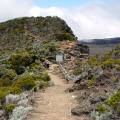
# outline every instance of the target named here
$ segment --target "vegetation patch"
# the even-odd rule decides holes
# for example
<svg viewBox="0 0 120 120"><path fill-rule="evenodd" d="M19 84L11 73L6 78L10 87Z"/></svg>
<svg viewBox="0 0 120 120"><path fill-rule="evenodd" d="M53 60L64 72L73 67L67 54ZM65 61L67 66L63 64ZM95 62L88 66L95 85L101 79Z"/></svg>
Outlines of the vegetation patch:
<svg viewBox="0 0 120 120"><path fill-rule="evenodd" d="M97 107L98 112L103 113L107 111L106 105L104 104L99 104Z"/></svg>
<svg viewBox="0 0 120 120"><path fill-rule="evenodd" d="M29 90L33 88L36 84L35 85L35 81L32 75L28 74L25 74L23 75L17 80L16 81L13 86L13 87L17 86L19 88L23 90Z"/></svg>
<svg viewBox="0 0 120 120"><path fill-rule="evenodd" d="M16 65L16 67L21 66L21 65L27 67L25 66L29 66L32 62L34 62L33 56L28 52L26 51L19 51L21 52L17 52L11 55L10 60L10 62L14 68Z"/></svg>
<svg viewBox="0 0 120 120"><path fill-rule="evenodd" d="M96 77L94 75L92 78L88 80L88 86L90 87L94 85L96 81Z"/></svg>
<svg viewBox="0 0 120 120"><path fill-rule="evenodd" d="M106 103L108 103L106 104L110 106L114 109L117 108L120 101L120 90L118 90L115 94L108 99Z"/></svg>
<svg viewBox="0 0 120 120"><path fill-rule="evenodd" d="M10 89L10 93L13 94L18 94L22 93L22 89L17 86L12 87Z"/></svg>
<svg viewBox="0 0 120 120"><path fill-rule="evenodd" d="M16 106L13 104L9 104L5 106L5 110L7 114L12 113L13 110Z"/></svg>
<svg viewBox="0 0 120 120"><path fill-rule="evenodd" d="M8 93L10 92L8 87L0 87L0 102L2 102L6 96L6 95L10 94Z"/></svg>

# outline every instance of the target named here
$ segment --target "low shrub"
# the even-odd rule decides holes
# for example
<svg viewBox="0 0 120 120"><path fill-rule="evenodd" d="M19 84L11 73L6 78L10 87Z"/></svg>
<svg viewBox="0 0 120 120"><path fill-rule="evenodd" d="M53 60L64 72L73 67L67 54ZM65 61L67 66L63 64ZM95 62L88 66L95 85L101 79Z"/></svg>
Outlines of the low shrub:
<svg viewBox="0 0 120 120"><path fill-rule="evenodd" d="M117 71L120 71L120 65L117 65L116 68Z"/></svg>
<svg viewBox="0 0 120 120"><path fill-rule="evenodd" d="M48 81L46 82L50 81L50 75L49 77L48 73L45 73L41 75L41 79L44 81Z"/></svg>
<svg viewBox="0 0 120 120"><path fill-rule="evenodd" d="M22 52L13 53L15 54L11 55L10 59L10 63L11 63L13 67L19 66L23 65L21 66L26 66L30 65L33 61L32 55L30 54L26 51L20 51Z"/></svg>
<svg viewBox="0 0 120 120"><path fill-rule="evenodd" d="M60 41L67 40L73 41L77 39L71 34L67 33L60 33L62 34L58 33L60 34L56 34L56 39Z"/></svg>
<svg viewBox="0 0 120 120"><path fill-rule="evenodd" d="M92 67L100 65L100 61L97 54L96 56L95 56L91 57L90 57L88 61L88 64Z"/></svg>
<svg viewBox="0 0 120 120"><path fill-rule="evenodd" d="M95 81L93 80L88 80L88 86L90 87L94 85L95 83Z"/></svg>
<svg viewBox="0 0 120 120"><path fill-rule="evenodd" d="M81 68L79 67L78 67L74 69L73 74L76 75L80 75L82 72Z"/></svg>
<svg viewBox="0 0 120 120"><path fill-rule="evenodd" d="M112 68L114 64L114 60L113 59L109 59L107 60L102 63L102 67L105 68Z"/></svg>
<svg viewBox="0 0 120 120"><path fill-rule="evenodd" d="M0 102L2 102L4 100L5 96L9 94L9 88L7 87L0 87Z"/></svg>
<svg viewBox="0 0 120 120"><path fill-rule="evenodd" d="M1 78L7 78L11 80L15 78L14 77L18 74L16 74L15 70L11 69L1 69L1 74L2 72Z"/></svg>
<svg viewBox="0 0 120 120"><path fill-rule="evenodd" d="M120 65L120 60L114 59L109 59L107 60L102 63L102 67L105 68L112 68L116 65Z"/></svg>
<svg viewBox="0 0 120 120"><path fill-rule="evenodd" d="M107 109L105 105L103 104L101 104L97 106L97 108L98 112L103 113L107 111Z"/></svg>
<svg viewBox="0 0 120 120"><path fill-rule="evenodd" d="M43 65L39 63L32 63L30 66L31 69L39 69L37 70L43 69Z"/></svg>
<svg viewBox="0 0 120 120"><path fill-rule="evenodd" d="M35 85L35 81L33 76L29 74L25 74L23 75L15 82L13 86L17 86L19 88L23 90L28 90L32 89Z"/></svg>
<svg viewBox="0 0 120 120"><path fill-rule="evenodd" d="M48 82L42 81L40 81L39 84L39 89L42 89L48 86Z"/></svg>
<svg viewBox="0 0 120 120"><path fill-rule="evenodd" d="M7 87L12 85L13 81L7 78L0 78L0 87Z"/></svg>
<svg viewBox="0 0 120 120"><path fill-rule="evenodd" d="M21 88L20 88L16 86L12 87L11 86L10 93L13 94L20 94L22 92Z"/></svg>
<svg viewBox="0 0 120 120"><path fill-rule="evenodd" d="M115 108L119 107L117 106L119 102L120 104L120 90L118 90L117 93L116 93L108 99L106 103L108 104L106 105L108 105L115 109Z"/></svg>
<svg viewBox="0 0 120 120"><path fill-rule="evenodd" d="M88 80L88 85L89 87L94 85L96 80L95 76L92 77L92 78Z"/></svg>
<svg viewBox="0 0 120 120"><path fill-rule="evenodd" d="M13 104L9 104L5 106L5 110L7 114L12 113L12 112L15 107L15 105Z"/></svg>

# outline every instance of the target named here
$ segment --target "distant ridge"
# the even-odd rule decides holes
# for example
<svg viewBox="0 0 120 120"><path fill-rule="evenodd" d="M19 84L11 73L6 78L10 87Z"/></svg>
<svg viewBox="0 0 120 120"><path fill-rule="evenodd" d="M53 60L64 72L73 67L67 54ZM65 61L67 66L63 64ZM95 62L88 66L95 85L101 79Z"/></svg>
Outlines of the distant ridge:
<svg viewBox="0 0 120 120"><path fill-rule="evenodd" d="M101 45L114 44L120 44L120 37L115 37L117 38L112 38L98 39L91 39L86 41L82 40L79 41L79 43L86 44Z"/></svg>

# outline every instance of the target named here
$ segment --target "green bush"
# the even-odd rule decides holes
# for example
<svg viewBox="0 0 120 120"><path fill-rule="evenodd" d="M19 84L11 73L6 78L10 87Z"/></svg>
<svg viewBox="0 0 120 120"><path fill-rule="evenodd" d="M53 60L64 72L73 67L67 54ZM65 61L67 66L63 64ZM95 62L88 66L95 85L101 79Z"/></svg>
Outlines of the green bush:
<svg viewBox="0 0 120 120"><path fill-rule="evenodd" d="M43 65L39 63L32 63L30 66L31 69L39 69L37 70L43 69Z"/></svg>
<svg viewBox="0 0 120 120"><path fill-rule="evenodd" d="M13 81L7 78L0 78L0 87L7 87L12 85Z"/></svg>
<svg viewBox="0 0 120 120"><path fill-rule="evenodd" d="M88 85L89 87L94 85L96 80L95 76L94 76L89 80L88 81Z"/></svg>
<svg viewBox="0 0 120 120"><path fill-rule="evenodd" d="M15 70L11 69L1 69L1 71L3 75L0 77L4 79L7 78L11 80L15 78L14 77L18 74L16 74Z"/></svg>
<svg viewBox="0 0 120 120"><path fill-rule="evenodd" d="M76 75L80 75L82 72L81 68L79 67L78 67L74 69L73 74Z"/></svg>
<svg viewBox="0 0 120 120"><path fill-rule="evenodd" d="M5 110L7 114L10 113L12 113L13 110L16 106L13 104L9 104L5 106Z"/></svg>
<svg viewBox="0 0 120 120"><path fill-rule="evenodd" d="M40 81L39 84L39 89L42 89L48 86L48 82L42 81Z"/></svg>
<svg viewBox="0 0 120 120"><path fill-rule="evenodd" d="M41 75L41 79L44 81L48 81L46 82L50 81L50 75L49 77L48 73L45 73Z"/></svg>
<svg viewBox="0 0 120 120"><path fill-rule="evenodd" d="M105 68L111 68L115 66L116 65L120 65L120 60L115 60L117 59L113 60L115 59L109 59L107 60L102 63L102 67Z"/></svg>
<svg viewBox="0 0 120 120"><path fill-rule="evenodd" d="M56 34L56 39L60 41L67 40L73 41L77 39L71 34L69 33L58 33L60 34Z"/></svg>
<svg viewBox="0 0 120 120"><path fill-rule="evenodd" d="M118 92L109 98L106 103L108 104L106 105L108 105L115 109L115 107L116 109L119 102L120 104L120 90L118 90Z"/></svg>
<svg viewBox="0 0 120 120"><path fill-rule="evenodd" d="M10 58L10 62L14 68L16 66L22 66L20 65L25 66L26 66L30 65L33 61L33 59L31 55L26 51L20 51L22 52L14 53L13 56L12 54Z"/></svg>
<svg viewBox="0 0 120 120"><path fill-rule="evenodd" d="M89 87L94 85L95 83L95 81L93 80L88 80L88 85Z"/></svg>
<svg viewBox="0 0 120 120"><path fill-rule="evenodd" d="M23 75L15 82L13 86L17 86L19 88L23 90L28 90L32 89L35 85L35 81L33 76L29 74L25 74Z"/></svg>
<svg viewBox="0 0 120 120"><path fill-rule="evenodd" d="M120 65L117 65L116 68L117 71L120 71Z"/></svg>
<svg viewBox="0 0 120 120"><path fill-rule="evenodd" d="M5 96L9 94L9 88L7 87L0 87L0 101L2 101L5 97Z"/></svg>
<svg viewBox="0 0 120 120"><path fill-rule="evenodd" d="M98 56L96 55L97 56L90 57L88 61L88 64L92 67L100 65L100 62Z"/></svg>
<svg viewBox="0 0 120 120"><path fill-rule="evenodd" d="M103 62L107 60L111 59L112 53L113 52L108 52L110 53L106 53L102 58L102 60Z"/></svg>
<svg viewBox="0 0 120 120"><path fill-rule="evenodd" d="M4 99L7 94L3 91L0 90L0 101L2 101Z"/></svg>
<svg viewBox="0 0 120 120"><path fill-rule="evenodd" d="M0 83L0 87L5 87L10 86L13 82L13 80L17 74L16 73L14 70L10 69L1 69L1 74Z"/></svg>
<svg viewBox="0 0 120 120"><path fill-rule="evenodd" d="M112 68L114 64L114 60L113 59L109 59L107 60L102 63L102 67L105 68Z"/></svg>
<svg viewBox="0 0 120 120"><path fill-rule="evenodd" d="M97 110L101 113L107 112L106 111L107 109L105 105L103 104L101 104L97 106Z"/></svg>
<svg viewBox="0 0 120 120"><path fill-rule="evenodd" d="M11 86L10 93L13 94L20 94L22 92L21 88L20 88L16 86L12 87Z"/></svg>
<svg viewBox="0 0 120 120"><path fill-rule="evenodd" d="M53 42L48 42L44 43L45 50L46 49L49 51L47 52L52 52L50 53L57 51L57 46L56 41L51 41Z"/></svg>

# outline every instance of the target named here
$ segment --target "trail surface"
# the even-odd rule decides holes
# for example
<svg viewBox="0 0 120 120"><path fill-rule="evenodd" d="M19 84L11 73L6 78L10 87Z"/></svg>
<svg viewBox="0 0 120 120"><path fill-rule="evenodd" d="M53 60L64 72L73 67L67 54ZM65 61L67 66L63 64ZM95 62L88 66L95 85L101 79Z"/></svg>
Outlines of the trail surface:
<svg viewBox="0 0 120 120"><path fill-rule="evenodd" d="M35 96L36 106L35 104L34 109L30 116L29 120L84 120L71 115L71 110L74 106L75 108L75 101L72 97L72 94L70 93L66 93L65 91L69 86L70 88L70 84L66 84L65 81L52 73L52 69L48 71L49 76L50 74L51 80L54 84L54 86L49 87L42 92L37 92Z"/></svg>

